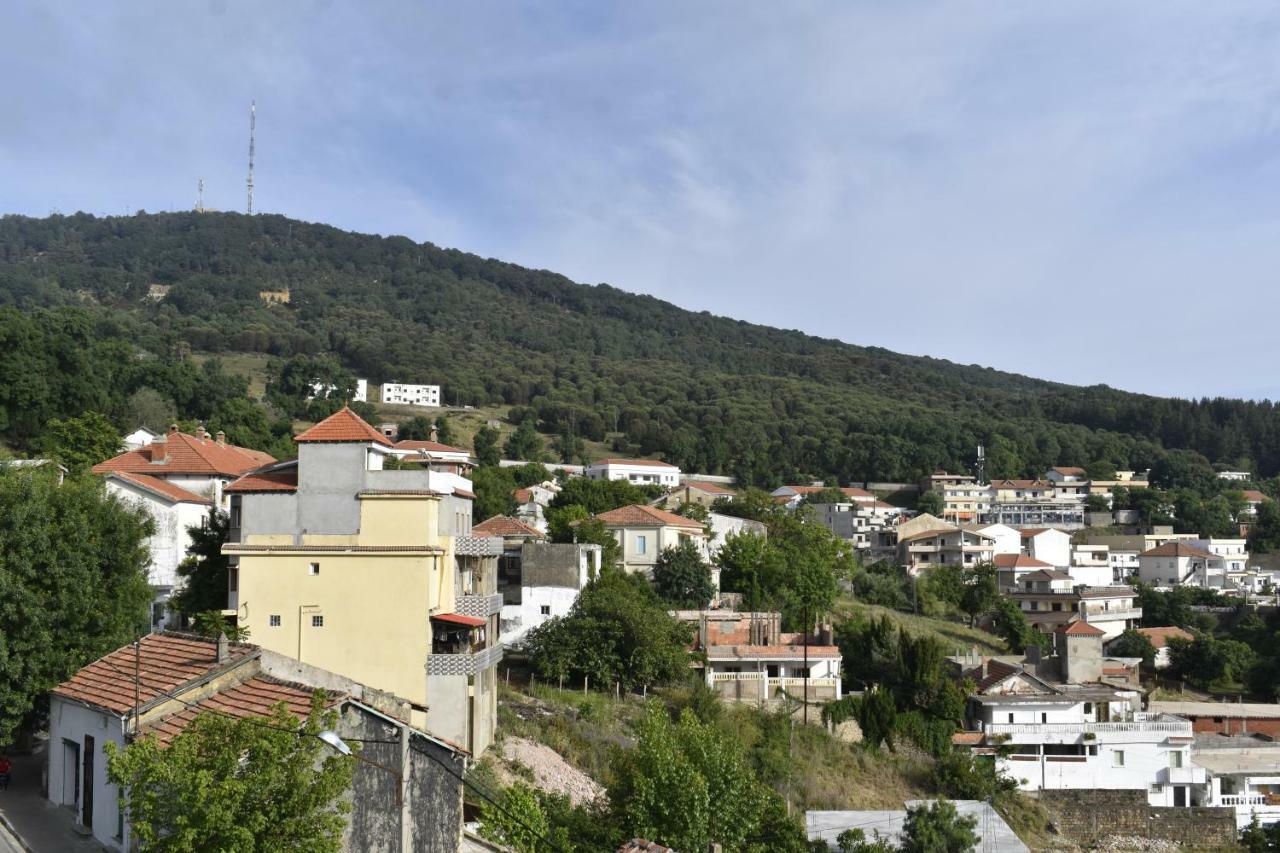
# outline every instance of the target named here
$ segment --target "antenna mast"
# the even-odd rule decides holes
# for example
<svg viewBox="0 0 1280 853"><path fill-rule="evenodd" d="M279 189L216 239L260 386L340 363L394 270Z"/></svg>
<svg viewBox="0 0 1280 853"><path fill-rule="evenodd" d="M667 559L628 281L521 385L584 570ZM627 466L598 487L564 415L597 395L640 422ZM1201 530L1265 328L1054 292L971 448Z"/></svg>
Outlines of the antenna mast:
<svg viewBox="0 0 1280 853"><path fill-rule="evenodd" d="M247 213L252 216L253 210L253 172L254 150L256 115L256 100L251 102L250 125L249 156L247 186Z"/></svg>
<svg viewBox="0 0 1280 853"><path fill-rule="evenodd" d="M204 212L203 203L203 178L198 178L198 195L196 211L202 213Z"/></svg>

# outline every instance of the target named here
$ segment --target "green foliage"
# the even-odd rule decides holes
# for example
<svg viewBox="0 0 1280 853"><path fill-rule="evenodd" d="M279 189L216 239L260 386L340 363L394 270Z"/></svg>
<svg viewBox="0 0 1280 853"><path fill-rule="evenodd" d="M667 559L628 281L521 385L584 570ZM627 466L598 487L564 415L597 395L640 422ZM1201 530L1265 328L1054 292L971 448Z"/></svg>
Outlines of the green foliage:
<svg viewBox="0 0 1280 853"><path fill-rule="evenodd" d="M1107 648L1107 653L1112 656L1130 658L1141 658L1144 671L1150 672L1154 669L1155 659L1157 651L1152 642L1147 636L1134 629L1127 629L1118 637L1110 642Z"/></svg>
<svg viewBox="0 0 1280 853"><path fill-rule="evenodd" d="M516 430L508 439L504 445L503 452L508 459L521 460L529 462L544 462L545 450L543 440L536 430L533 419L526 419L518 425Z"/></svg>
<svg viewBox="0 0 1280 853"><path fill-rule="evenodd" d="M943 496L934 491L923 491L916 500L916 510L921 513L926 513L937 517L941 517L944 511L944 501Z"/></svg>
<svg viewBox="0 0 1280 853"><path fill-rule="evenodd" d="M723 590L743 593L743 609L752 610L765 609L772 603L771 599L785 582L785 571L781 556L775 548L770 547L766 537L751 532L731 533L726 535L725 540L716 556L716 562L721 568L721 585Z"/></svg>
<svg viewBox="0 0 1280 853"><path fill-rule="evenodd" d="M958 606L969 618L971 627L976 624L977 619L993 610L999 597L996 566L989 563L982 563L972 566L966 566L961 573L962 588L959 597Z"/></svg>
<svg viewBox="0 0 1280 853"><path fill-rule="evenodd" d="M15 730L45 708L46 692L89 662L129 642L149 629L148 611L152 596L145 571L149 558L146 541L153 528L148 516L107 495L100 479L75 477L58 486L56 479L40 471L0 470L0 616L0 746L11 741Z"/></svg>
<svg viewBox="0 0 1280 853"><path fill-rule="evenodd" d="M708 606L715 591L709 566L704 561L695 544L689 539L684 539L678 545L663 549L654 566L653 575L654 588L660 598L675 609L699 609Z"/></svg>
<svg viewBox="0 0 1280 853"><path fill-rule="evenodd" d="M498 445L499 434L497 430L487 425L480 427L473 438L473 451L479 465L497 467L500 461L501 456Z"/></svg>
<svg viewBox="0 0 1280 853"><path fill-rule="evenodd" d="M311 420L319 420L351 401L355 394L356 377L344 367L336 354L300 355L271 362L266 389L267 399L279 409L295 417L304 417Z"/></svg>
<svg viewBox="0 0 1280 853"><path fill-rule="evenodd" d="M536 791L527 785L518 782L503 791L500 808L486 802L480 811L480 833L482 837L506 846L519 853L538 853L544 846L541 840L550 834L550 823L539 801Z"/></svg>
<svg viewBox="0 0 1280 853"><path fill-rule="evenodd" d="M896 853L898 847L883 837L878 830L874 832L873 838L869 840L864 830L860 828L853 828L842 831L836 838L839 853Z"/></svg>
<svg viewBox="0 0 1280 853"><path fill-rule="evenodd" d="M1210 635L1200 635L1191 641L1176 637L1169 639L1169 676L1176 679L1184 679L1199 688L1229 690L1238 689L1245 681L1249 672L1258 662L1257 654L1247 643L1230 639L1218 639Z"/></svg>
<svg viewBox="0 0 1280 853"><path fill-rule="evenodd" d="M1043 646L1047 641L1042 634L1031 626L1016 601L1003 597L998 597L994 605L993 612L993 629L1006 643L1012 652L1022 653L1031 645Z"/></svg>
<svg viewBox="0 0 1280 853"><path fill-rule="evenodd" d="M940 756L934 767L931 782L936 789L950 797L962 800L989 800L1001 794L1007 794L1017 789L1017 781L998 772L994 759L990 756L975 756L968 752L955 750Z"/></svg>
<svg viewBox="0 0 1280 853"><path fill-rule="evenodd" d="M116 455L120 450L122 442L119 434L107 418L98 412L88 411L80 416L61 420L55 419L49 421L40 442L43 452L69 470L73 475L83 473L95 464Z"/></svg>
<svg viewBox="0 0 1280 853"><path fill-rule="evenodd" d="M953 803L947 800L938 800L908 809L903 829L903 837L900 849L904 853L970 853L981 839L976 833L976 817L959 815Z"/></svg>
<svg viewBox="0 0 1280 853"><path fill-rule="evenodd" d="M472 507L473 521L477 523L494 516L513 514L516 507L512 492L517 488L513 469L494 466L482 465L470 472L475 496Z"/></svg>
<svg viewBox="0 0 1280 853"><path fill-rule="evenodd" d="M568 615L552 619L530 632L524 646L540 678L554 681L562 677L579 681L586 676L592 684L607 690L617 681L627 689L678 682L688 677L690 629L669 616L646 580L608 568L585 586Z"/></svg>
<svg viewBox="0 0 1280 853"><path fill-rule="evenodd" d="M1111 511L1111 506L1106 496L1098 494L1090 494L1086 496L1084 508L1086 512L1093 513L1105 513Z"/></svg>
<svg viewBox="0 0 1280 853"><path fill-rule="evenodd" d="M1273 823L1265 827L1261 826L1255 814L1250 824L1242 832L1239 841L1239 848L1246 853L1277 853L1280 849L1280 823Z"/></svg>
<svg viewBox="0 0 1280 853"><path fill-rule="evenodd" d="M864 743L873 748L878 748L884 744L893 750L893 737L896 727L897 706L892 695L888 690L877 687L866 692L856 706L857 720L862 731Z"/></svg>
<svg viewBox="0 0 1280 853"><path fill-rule="evenodd" d="M635 749L620 753L614 761L616 780L607 791L615 820L627 836L643 837L682 850L703 850L713 841L730 851L742 850L760 826L767 798L774 795L757 782L740 744L709 724L701 722L688 710L674 724L660 707L652 706L640 724Z"/></svg>
<svg viewBox="0 0 1280 853"><path fill-rule="evenodd" d="M135 837L143 849L179 853L213 850L262 851L296 850L339 851L350 805L342 796L351 784L354 758L333 753L316 735L336 723L337 713L323 711L323 695L318 691L307 719L301 722L280 702L269 717L234 719L211 713L201 714L166 747L146 736L120 751L113 742L104 743L110 781L121 787Z"/></svg>
<svg viewBox="0 0 1280 853"><path fill-rule="evenodd" d="M601 566L620 569L623 553L617 537L607 529L602 521L592 518L582 518L572 529L571 541L583 544L596 544L601 546ZM568 511L556 514L556 521L562 523L571 515L570 511L575 509L581 512L581 507L571 507Z"/></svg>
<svg viewBox="0 0 1280 853"><path fill-rule="evenodd" d="M183 579L183 586L170 598L169 608L188 617L204 611L219 611L227 607L229 558L222 554L221 547L229 539L229 520L227 515L216 508L211 508L205 524L186 528L190 543L187 550L188 557L177 566L178 575Z"/></svg>

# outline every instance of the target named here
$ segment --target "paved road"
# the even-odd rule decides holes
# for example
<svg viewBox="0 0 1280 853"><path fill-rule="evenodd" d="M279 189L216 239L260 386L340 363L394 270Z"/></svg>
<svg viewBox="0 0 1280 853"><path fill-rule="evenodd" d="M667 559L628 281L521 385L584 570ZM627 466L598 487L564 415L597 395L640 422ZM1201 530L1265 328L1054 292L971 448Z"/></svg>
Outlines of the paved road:
<svg viewBox="0 0 1280 853"><path fill-rule="evenodd" d="M0 823L0 853L25 853L24 849L13 835Z"/></svg>

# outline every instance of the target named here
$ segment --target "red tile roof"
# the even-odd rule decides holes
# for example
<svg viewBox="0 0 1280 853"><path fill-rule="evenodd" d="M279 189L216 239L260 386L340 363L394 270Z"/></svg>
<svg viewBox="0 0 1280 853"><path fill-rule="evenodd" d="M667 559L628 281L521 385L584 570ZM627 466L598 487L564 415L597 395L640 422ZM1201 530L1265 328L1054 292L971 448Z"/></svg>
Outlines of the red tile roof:
<svg viewBox="0 0 1280 853"><path fill-rule="evenodd" d="M533 501L533 492L529 489L525 488L523 489L516 489L512 491L512 498L519 504L525 504Z"/></svg>
<svg viewBox="0 0 1280 853"><path fill-rule="evenodd" d="M1045 569L1052 568L1051 564L1039 560L1022 554L997 554L993 559L994 565L998 568L1010 568Z"/></svg>
<svg viewBox="0 0 1280 853"><path fill-rule="evenodd" d="M134 645L127 645L84 667L69 679L51 690L56 695L81 701L122 715L134 707L135 691L135 665L138 673L138 699L143 705L160 696L256 652L256 646L230 643L228 661L221 664L216 661L216 643L207 639L181 634L163 632L146 635L140 640L140 652L135 659Z"/></svg>
<svg viewBox="0 0 1280 853"><path fill-rule="evenodd" d="M174 502L194 503L208 505L213 504L210 499L189 491L162 479L147 475L130 473L123 471L116 471L107 473L108 479L113 478L132 485Z"/></svg>
<svg viewBox="0 0 1280 853"><path fill-rule="evenodd" d="M1199 547L1180 541L1172 541L1140 553L1139 557L1187 557L1210 558L1214 556L1210 553Z"/></svg>
<svg viewBox="0 0 1280 853"><path fill-rule="evenodd" d="M305 720L310 711L314 688L260 675L224 689L201 701L142 729L143 734L152 734L162 743L168 743L181 732L201 713L210 712L237 718L270 716L276 703L284 702L289 712L300 720ZM326 694L325 707L331 707L346 697L336 694Z"/></svg>
<svg viewBox="0 0 1280 853"><path fill-rule="evenodd" d="M1244 490L1242 493L1244 500L1251 502L1261 502L1271 500L1269 496L1258 490Z"/></svg>
<svg viewBox="0 0 1280 853"><path fill-rule="evenodd" d="M725 495L731 496L736 494L735 490L723 485L702 481L687 480L683 485L689 488L705 492L710 494Z"/></svg>
<svg viewBox="0 0 1280 853"><path fill-rule="evenodd" d="M638 526L669 526L703 530L703 525L699 522L668 511L645 505L634 504L598 514L594 516L609 526L629 527Z"/></svg>
<svg viewBox="0 0 1280 853"><path fill-rule="evenodd" d="M224 493L252 493L275 492L287 493L296 491L298 475L296 464L277 470L263 470L251 472L232 482L224 489Z"/></svg>
<svg viewBox="0 0 1280 853"><path fill-rule="evenodd" d="M1066 467L1059 466L1051 468L1051 470L1065 476L1081 476L1086 473L1084 468L1078 467Z"/></svg>
<svg viewBox="0 0 1280 853"><path fill-rule="evenodd" d="M295 442L359 443L372 442L388 446L393 446L391 441L379 431L362 419L348 407L344 407L294 438Z"/></svg>
<svg viewBox="0 0 1280 853"><path fill-rule="evenodd" d="M970 746L979 745L983 743L985 736L983 732L969 732L959 731L952 734L952 742L956 745L965 745Z"/></svg>
<svg viewBox="0 0 1280 853"><path fill-rule="evenodd" d="M1176 638L1190 641L1194 640L1194 635L1184 629L1174 626L1165 626L1161 627L1141 628L1135 630L1147 637L1156 649L1168 648L1170 638Z"/></svg>
<svg viewBox="0 0 1280 853"><path fill-rule="evenodd" d="M427 451L445 453L457 453L468 454L466 450L438 442L426 440L403 440L395 443L394 446L398 449L421 451Z"/></svg>
<svg viewBox="0 0 1280 853"><path fill-rule="evenodd" d="M545 538L543 533L519 519L507 516L494 516L472 527L472 536L524 536L540 538Z"/></svg>
<svg viewBox="0 0 1280 853"><path fill-rule="evenodd" d="M1064 624L1055 629L1055 633L1058 633L1071 636L1103 636L1106 632L1082 620L1077 619Z"/></svg>
<svg viewBox="0 0 1280 853"><path fill-rule="evenodd" d="M985 670L982 664L963 671L963 677L973 681L978 692L983 692L1022 671L1021 667L1000 661L989 657L985 662Z"/></svg>
<svg viewBox="0 0 1280 853"><path fill-rule="evenodd" d="M229 444L219 444L215 439L198 437L172 430L160 439L139 449L127 452L93 466L94 473L126 472L147 475L184 474L200 474L234 476L275 461L269 454Z"/></svg>
<svg viewBox="0 0 1280 853"><path fill-rule="evenodd" d="M604 458L591 463L591 467L602 465L628 465L669 468L678 470L678 466L660 460L644 459Z"/></svg>

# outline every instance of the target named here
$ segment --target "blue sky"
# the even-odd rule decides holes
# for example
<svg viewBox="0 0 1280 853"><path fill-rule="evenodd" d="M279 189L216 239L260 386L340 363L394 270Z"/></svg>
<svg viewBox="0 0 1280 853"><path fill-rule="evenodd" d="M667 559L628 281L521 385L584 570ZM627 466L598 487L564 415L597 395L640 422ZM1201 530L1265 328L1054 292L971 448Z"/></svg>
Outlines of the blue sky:
<svg viewBox="0 0 1280 853"><path fill-rule="evenodd" d="M248 101L258 100L256 208L361 231L403 235L662 297L686 307L868 344L1061 380L1184 396L1280 397L1280 133L1280 3L1252 2L729 3L252 3L48 3L11 0L0 12L0 72L7 84L0 136L0 210L38 215L79 210L109 214L189 208L203 176L207 206L243 210Z"/></svg>

